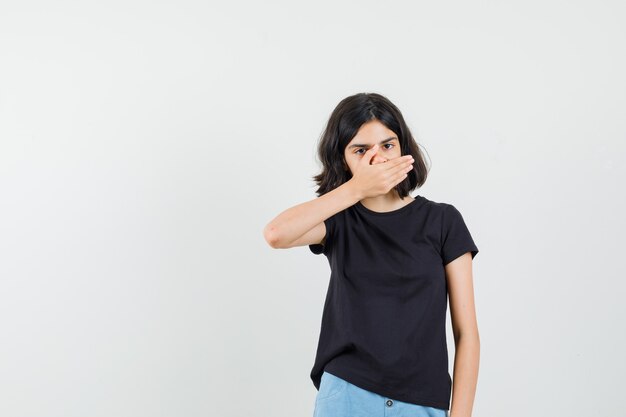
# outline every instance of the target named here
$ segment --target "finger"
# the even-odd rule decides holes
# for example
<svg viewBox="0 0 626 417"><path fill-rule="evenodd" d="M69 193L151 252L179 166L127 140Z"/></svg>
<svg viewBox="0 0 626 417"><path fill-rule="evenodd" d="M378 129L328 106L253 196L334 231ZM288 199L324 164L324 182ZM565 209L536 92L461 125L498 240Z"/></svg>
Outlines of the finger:
<svg viewBox="0 0 626 417"><path fill-rule="evenodd" d="M406 162L408 163L398 165L391 173L394 179L394 182L399 176L401 180L397 182L401 181L408 176L408 173L414 170L413 164L409 162Z"/></svg>
<svg viewBox="0 0 626 417"><path fill-rule="evenodd" d="M371 147L371 148L367 150L362 159L362 161L367 161L365 162L369 165L371 165L371 159L374 157L378 150L378 144L376 144Z"/></svg>
<svg viewBox="0 0 626 417"><path fill-rule="evenodd" d="M395 173L395 171L404 169L405 167L412 166L414 162L413 156L409 155L405 155L400 157L395 158L388 161L384 164L386 169L393 169Z"/></svg>
<svg viewBox="0 0 626 417"><path fill-rule="evenodd" d="M394 175L393 180L393 185L392 187L397 185L402 182L402 181L408 177L408 173L409 171L404 170Z"/></svg>

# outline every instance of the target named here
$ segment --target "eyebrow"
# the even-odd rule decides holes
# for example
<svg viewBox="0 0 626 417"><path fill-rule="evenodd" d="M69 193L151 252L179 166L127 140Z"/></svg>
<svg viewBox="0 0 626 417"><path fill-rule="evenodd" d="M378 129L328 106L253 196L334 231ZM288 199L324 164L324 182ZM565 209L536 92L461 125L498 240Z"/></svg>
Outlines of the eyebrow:
<svg viewBox="0 0 626 417"><path fill-rule="evenodd" d="M350 149L362 147L366 147L369 145L363 144L353 144L348 146L348 149ZM397 139L397 137L393 136L395 137L390 137L379 142L380 145L382 145L395 139Z"/></svg>

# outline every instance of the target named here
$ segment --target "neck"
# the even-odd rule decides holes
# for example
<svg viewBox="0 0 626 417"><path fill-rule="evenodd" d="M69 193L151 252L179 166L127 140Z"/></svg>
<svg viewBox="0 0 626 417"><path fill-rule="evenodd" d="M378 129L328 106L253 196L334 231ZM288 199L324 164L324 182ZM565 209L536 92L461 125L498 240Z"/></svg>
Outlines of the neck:
<svg viewBox="0 0 626 417"><path fill-rule="evenodd" d="M360 201L365 207L371 210L381 212L394 210L402 207L414 200L411 196L407 196L402 199L399 196L396 190L392 189L389 193L382 195L374 197L365 198Z"/></svg>

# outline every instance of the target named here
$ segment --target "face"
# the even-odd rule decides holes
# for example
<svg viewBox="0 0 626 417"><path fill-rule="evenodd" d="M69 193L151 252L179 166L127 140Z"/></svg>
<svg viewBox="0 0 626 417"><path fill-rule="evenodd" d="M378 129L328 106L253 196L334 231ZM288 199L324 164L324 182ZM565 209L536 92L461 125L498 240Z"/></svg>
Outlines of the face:
<svg viewBox="0 0 626 417"><path fill-rule="evenodd" d="M375 144L379 145L377 152L371 160L371 164L382 163L388 160L402 156L401 154L400 143L397 135L378 120L371 120L361 126L356 135L347 145L344 152L344 157L350 171L352 173L367 150L368 150Z"/></svg>

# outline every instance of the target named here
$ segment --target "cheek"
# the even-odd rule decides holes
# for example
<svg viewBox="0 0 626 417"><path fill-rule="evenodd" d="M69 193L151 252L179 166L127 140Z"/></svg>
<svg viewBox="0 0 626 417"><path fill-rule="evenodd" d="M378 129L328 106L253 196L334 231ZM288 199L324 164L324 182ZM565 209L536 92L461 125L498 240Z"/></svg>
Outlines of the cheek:
<svg viewBox="0 0 626 417"><path fill-rule="evenodd" d="M401 150L399 146L395 146L387 152L394 155L401 156Z"/></svg>
<svg viewBox="0 0 626 417"><path fill-rule="evenodd" d="M359 161L355 159L357 158L351 157L353 158L348 158L346 161L346 169L351 173L353 172L358 162Z"/></svg>

